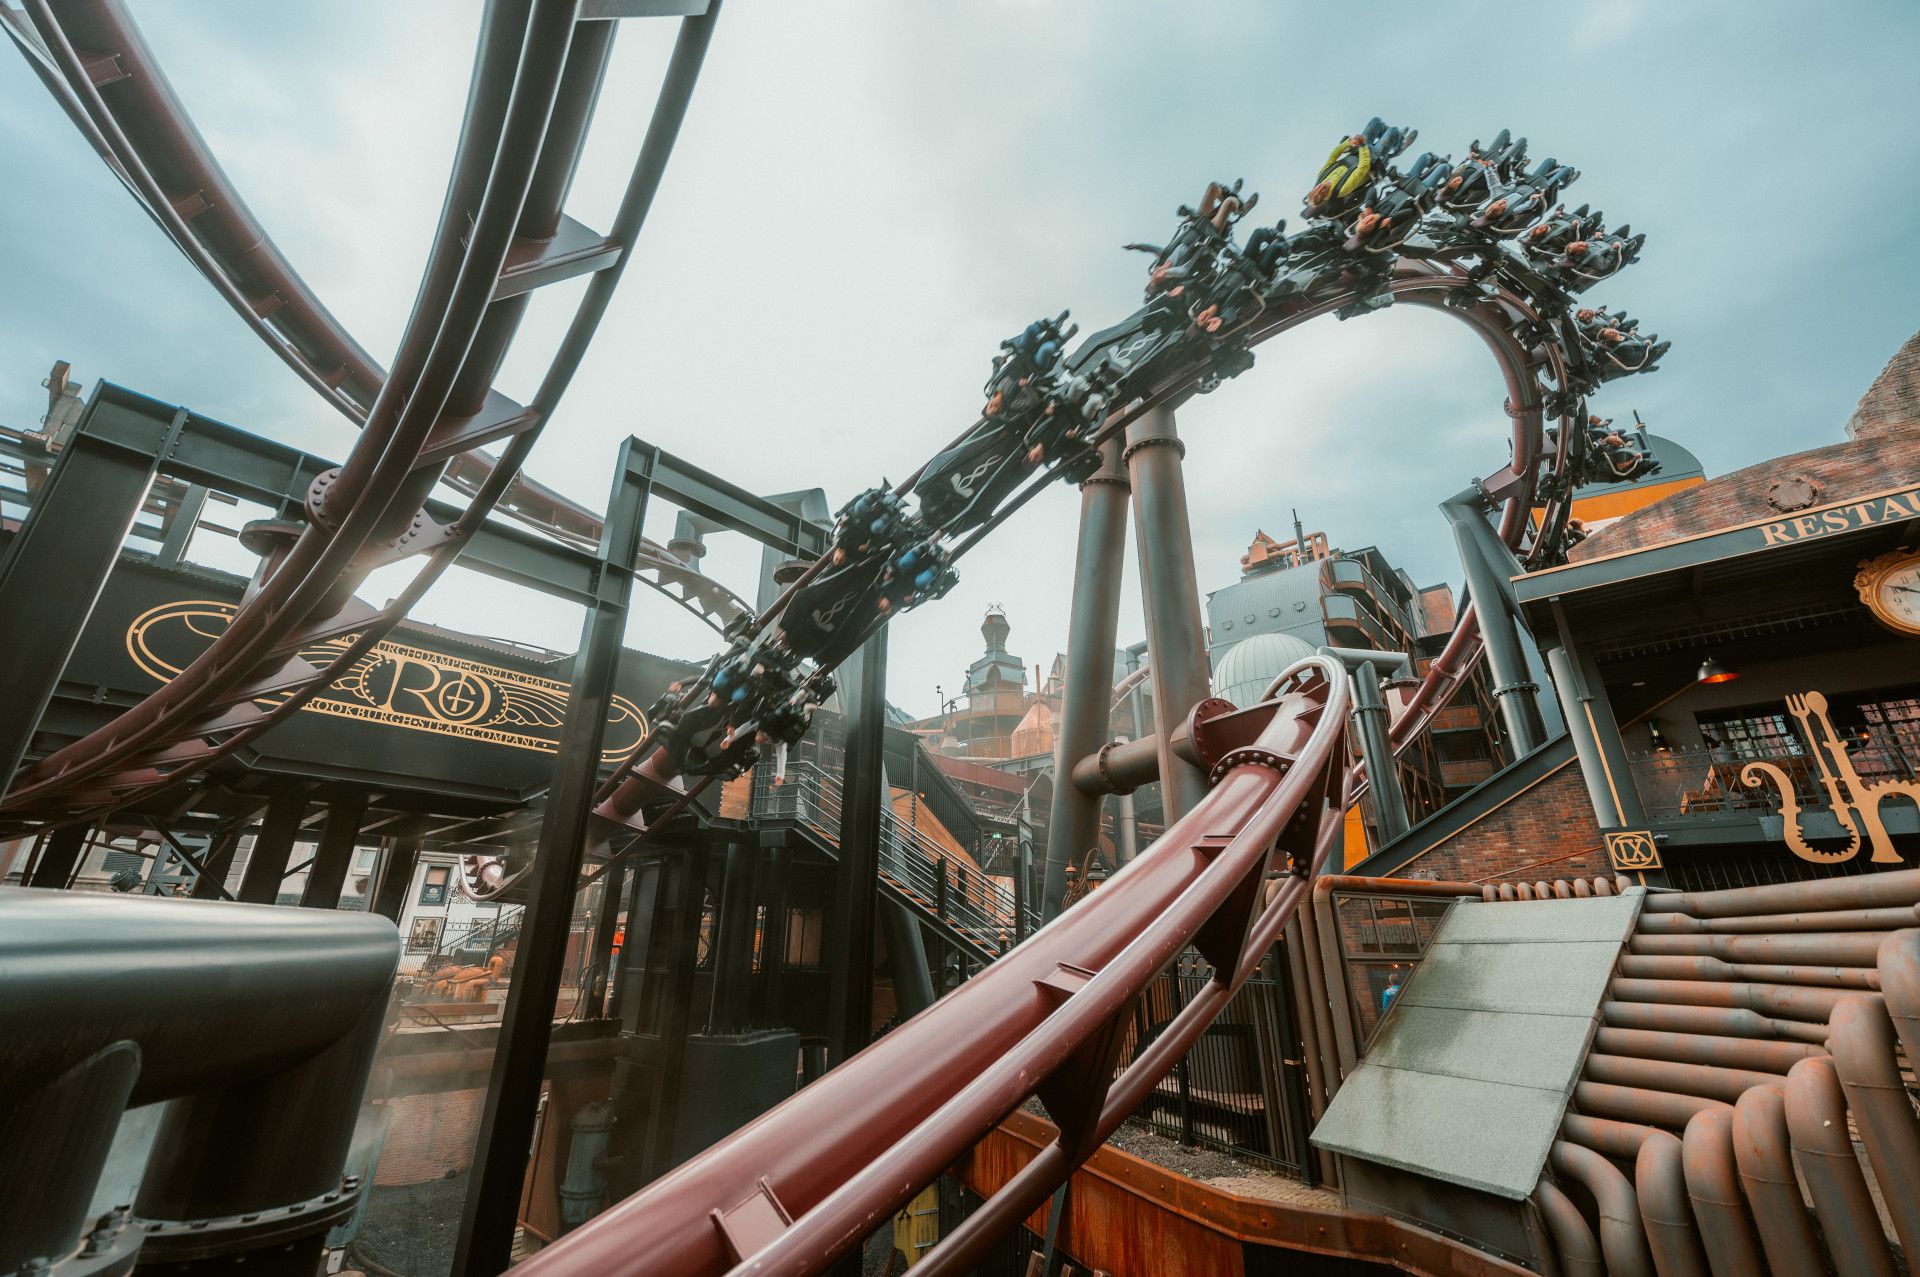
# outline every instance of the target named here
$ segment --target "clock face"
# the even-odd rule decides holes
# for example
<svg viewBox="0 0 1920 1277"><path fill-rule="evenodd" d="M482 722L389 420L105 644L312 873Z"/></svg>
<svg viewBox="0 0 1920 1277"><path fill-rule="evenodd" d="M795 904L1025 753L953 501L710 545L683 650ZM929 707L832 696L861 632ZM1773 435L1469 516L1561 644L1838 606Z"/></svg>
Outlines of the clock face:
<svg viewBox="0 0 1920 1277"><path fill-rule="evenodd" d="M1920 557L1886 573L1880 580L1877 593L1880 607L1892 622L1920 634Z"/></svg>
<svg viewBox="0 0 1920 1277"><path fill-rule="evenodd" d="M1920 635L1920 550L1903 550L1888 553L1862 563L1855 581L1857 592L1879 620L1888 627L1902 633Z"/></svg>

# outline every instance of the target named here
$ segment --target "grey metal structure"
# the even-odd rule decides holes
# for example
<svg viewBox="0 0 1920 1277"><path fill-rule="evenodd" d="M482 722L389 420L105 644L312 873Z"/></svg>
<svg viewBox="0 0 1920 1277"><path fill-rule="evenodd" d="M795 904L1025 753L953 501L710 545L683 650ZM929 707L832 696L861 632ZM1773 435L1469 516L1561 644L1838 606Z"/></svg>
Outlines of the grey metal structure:
<svg viewBox="0 0 1920 1277"><path fill-rule="evenodd" d="M1068 779L1073 763L1099 750L1108 734L1111 671L1123 577L1130 486L1120 460L1122 445L1117 438L1102 446L1100 469L1082 485L1080 523L1060 722L1056 731L1049 833L1041 895L1042 917L1049 919L1060 912L1066 889L1066 873L1072 857L1098 842L1101 825L1102 796L1084 793Z"/></svg>
<svg viewBox="0 0 1920 1277"><path fill-rule="evenodd" d="M124 1266L94 1269L82 1256L75 1271L126 1271L134 1260L182 1273L229 1271L236 1262L274 1277L312 1272L326 1228L351 1212L363 1186L341 1177L401 946L392 922L354 913L269 909L218 902L0 888L0 1022L8 1026L0 1057L0 1182L9 1186L9 1209L0 1215L0 1272L59 1262L80 1244L87 1209L124 1110L171 1098L134 1208L142 1227L121 1210L99 1220L88 1246L96 1264L124 1258Z"/></svg>

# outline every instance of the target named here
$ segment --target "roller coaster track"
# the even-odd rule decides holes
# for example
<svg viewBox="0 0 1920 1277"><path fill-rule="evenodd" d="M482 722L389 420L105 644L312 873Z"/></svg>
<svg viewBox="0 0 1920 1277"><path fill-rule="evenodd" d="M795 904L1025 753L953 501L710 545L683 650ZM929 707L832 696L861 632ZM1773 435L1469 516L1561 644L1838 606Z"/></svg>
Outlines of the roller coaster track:
<svg viewBox="0 0 1920 1277"><path fill-rule="evenodd" d="M173 783L281 720L376 642L457 552L463 531L499 503L579 361L644 218L711 31L712 12L687 19L616 225L604 238L566 221L561 208L606 59L612 24L549 0L497 0L487 9L460 148L420 295L391 370L382 377L257 233L116 8L94 0L59 18L48 0L28 0L27 17L0 12L56 96L154 218L285 360L365 428L347 463L315 484L305 521L254 530L267 555L244 607L218 642L175 681L101 731L37 764L3 803L8 810L69 818L105 810ZM1337 841L1356 780L1343 754L1348 682L1338 663L1315 656L1289 670L1253 709L1194 716L1193 739L1214 787L1152 846L1093 894L951 994L789 1101L527 1261L537 1273L817 1274L859 1242L1022 1102L1038 1097L1061 1134L920 1263L930 1275L964 1272L1000 1234L1031 1213L1127 1115L1205 1029L1279 936ZM1322 314L1355 315L1392 301L1445 310L1481 334L1506 380L1511 456L1478 485L1498 514L1498 536L1525 566L1545 566L1561 551L1584 442L1585 395L1599 383L1562 293L1453 218L1451 237L1400 239L1384 256L1302 235L1308 266L1252 284L1196 276L1226 304L1255 303L1227 328L1161 329L1150 374L1128 369L1098 412L1055 379L1046 405L1090 413L1085 434L1068 434L1082 460L1152 408L1172 408L1217 383L1228 342L1240 352ZM673 733L699 712L736 713L716 692L728 658L759 676L776 657L798 673L788 704L817 703L839 654L814 658L786 625L791 602L842 560L830 553L805 571L667 706L639 750L595 795L612 839L659 828L740 756L708 754L691 770L669 758ZM595 277L539 395L523 408L490 389L530 288L585 271ZM1139 991L1190 945L1214 966L1214 979L1118 1077L1117 1050ZM1390 733L1404 747L1458 687L1480 652L1476 598ZM1069 468L1040 448L986 516L929 535L945 562L963 554ZM427 567L400 598L377 612L353 602L352 589L374 566L424 552ZM443 526L419 514L425 494L453 463L472 497L466 514ZM519 512L562 536L586 537L590 517L534 494ZM293 655L317 637L356 635L338 665L316 670ZM107 93L147 96L148 135L108 104ZM774 738L753 717L727 721L726 748ZM882 585L899 565L891 547L856 566ZM169 187L153 169L165 157L199 157ZM859 618L856 638L925 596ZM955 443L993 436L992 405ZM501 440L507 447L492 468L472 450ZM621 0L595 0L595 15L621 12ZM916 495L921 471L893 494ZM116 89L144 65L143 85Z"/></svg>
<svg viewBox="0 0 1920 1277"><path fill-rule="evenodd" d="M915 1266L930 1275L966 1273L1000 1235L1031 1213L1130 1113L1205 1029L1275 941L1340 836L1347 680L1337 662L1315 656L1296 665L1265 704L1201 724L1197 736L1217 782L1201 803L1088 898L928 1009L739 1132L521 1264L528 1277L557 1274L815 1274L874 1230L1015 1108L1037 1095L1061 1131L1058 1139ZM1115 1077L1116 1056L1141 988L1191 944L1214 966L1215 977L1132 1064Z"/></svg>
<svg viewBox="0 0 1920 1277"><path fill-rule="evenodd" d="M1037 1097L1054 1119L1059 1137L916 1265L932 1277L966 1272L1003 1233L1031 1214L1134 1109L1217 1015L1285 927L1339 837L1344 810L1365 778L1344 759L1345 671L1331 658L1311 657L1281 676L1256 708L1210 719L1196 710L1192 731L1214 787L1153 846L1093 893L950 995L764 1116L527 1261L529 1274L816 1274L850 1251L1020 1105ZM1512 455L1478 487L1499 512L1498 535L1523 565L1546 566L1563 546L1585 422L1586 355L1562 312L1557 318L1486 269L1488 245L1398 254L1384 272L1357 258L1351 268L1319 272L1312 288L1258 308L1237 335L1249 347L1325 313L1356 314L1392 299L1458 315L1489 345L1506 383ZM688 790L658 721L649 738L596 795L599 816L644 838L720 772L710 769ZM1214 977L1152 1046L1116 1076L1116 1048L1138 994L1190 944L1214 967ZM727 709L719 676L776 653L794 597L848 549L823 556L660 716ZM1482 653L1477 598L1389 734L1396 749L1416 738ZM1195 343L1195 354L1105 414L1083 444L1098 447L1151 407L1172 407L1208 387L1217 347ZM1059 475L1039 471L949 549L955 559ZM850 514L835 537L855 554L866 514ZM1047 412L1071 401L1072 385L1056 377ZM1558 429L1548 432L1545 381L1556 389ZM1267 870L1283 856L1289 870L1270 891ZM918 474L894 489L898 497L917 491ZM959 440L991 428L983 415ZM894 614L883 607L871 630Z"/></svg>
<svg viewBox="0 0 1920 1277"><path fill-rule="evenodd" d="M420 290L391 369L381 370L316 299L262 232L209 154L124 11L112 0L28 0L24 11L0 7L0 20L49 89L145 210L265 342L363 432L343 465L322 476L308 496L306 518L250 528L264 562L231 626L180 677L114 721L28 769L0 804L10 815L66 818L101 813L178 782L288 717L372 648L455 559L467 533L497 507L569 540L593 539L599 520L539 487L514 480L572 377L627 263L680 128L720 5L599 0L495 0L486 8L460 141ZM619 19L627 13L686 12L652 117L612 228L602 236L563 212ZM522 405L491 387L533 290L590 272L592 279L531 403ZM737 598L653 545L638 564L639 578L720 629L745 612ZM378 610L353 599L353 588L374 568L418 553L427 560L400 596ZM470 497L464 512L442 525L421 510L426 494L443 479ZM330 666L314 667L296 654L315 639L351 634L354 640ZM476 450L492 442L505 444L497 460Z"/></svg>

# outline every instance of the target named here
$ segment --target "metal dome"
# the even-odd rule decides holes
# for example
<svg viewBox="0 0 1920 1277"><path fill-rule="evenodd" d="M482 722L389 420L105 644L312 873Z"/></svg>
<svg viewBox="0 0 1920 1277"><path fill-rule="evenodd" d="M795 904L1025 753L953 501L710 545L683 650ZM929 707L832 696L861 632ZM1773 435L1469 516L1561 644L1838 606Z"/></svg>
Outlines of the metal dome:
<svg viewBox="0 0 1920 1277"><path fill-rule="evenodd" d="M1275 677L1299 660L1314 654L1316 648L1294 635L1283 633L1255 634L1238 642L1221 654L1212 677L1213 693L1230 701L1237 707L1246 708L1255 703Z"/></svg>

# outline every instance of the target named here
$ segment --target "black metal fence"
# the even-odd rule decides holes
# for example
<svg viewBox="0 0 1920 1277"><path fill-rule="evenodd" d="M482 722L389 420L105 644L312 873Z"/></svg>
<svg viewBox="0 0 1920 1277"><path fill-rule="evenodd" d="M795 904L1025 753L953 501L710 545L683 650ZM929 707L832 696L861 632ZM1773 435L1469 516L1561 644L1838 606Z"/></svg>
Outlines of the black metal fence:
<svg viewBox="0 0 1920 1277"><path fill-rule="evenodd" d="M1134 1115L1159 1133L1187 1145L1212 1148L1255 1164L1307 1177L1310 1164L1302 1055L1286 975L1284 944L1275 946L1228 1006ZM1133 1025L1122 1048L1121 1067L1131 1062L1211 979L1213 968L1191 951L1154 979L1136 1004Z"/></svg>

